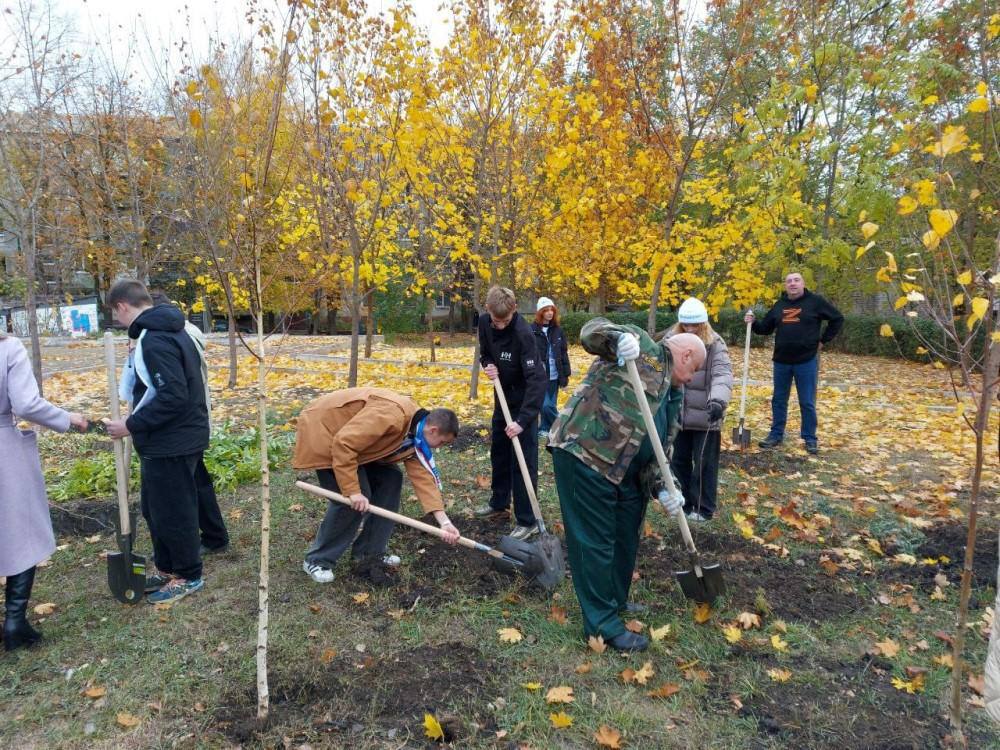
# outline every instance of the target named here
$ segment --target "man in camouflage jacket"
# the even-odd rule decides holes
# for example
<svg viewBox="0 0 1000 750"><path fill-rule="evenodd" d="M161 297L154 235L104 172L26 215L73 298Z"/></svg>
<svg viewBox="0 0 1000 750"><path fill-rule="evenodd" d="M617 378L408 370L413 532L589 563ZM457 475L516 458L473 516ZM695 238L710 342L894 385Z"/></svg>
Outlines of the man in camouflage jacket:
<svg viewBox="0 0 1000 750"><path fill-rule="evenodd" d="M552 429L548 446L552 454L574 586L582 610L585 635L601 635L610 646L622 651L644 650L649 639L626 630L620 612L640 610L627 602L647 500L658 495L671 514L682 511L674 493L659 492L657 464L626 368L618 362L635 359L659 435L668 447L677 431L684 383L688 382L706 358L704 344L693 334L681 334L657 344L637 326L616 325L601 317L590 321L581 329L581 345L596 357L584 379L561 412Z"/></svg>

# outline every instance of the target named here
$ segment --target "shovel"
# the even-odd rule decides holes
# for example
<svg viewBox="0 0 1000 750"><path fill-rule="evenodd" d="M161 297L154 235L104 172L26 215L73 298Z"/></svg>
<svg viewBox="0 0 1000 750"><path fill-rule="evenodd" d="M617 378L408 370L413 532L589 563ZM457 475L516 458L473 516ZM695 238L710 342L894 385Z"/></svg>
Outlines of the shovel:
<svg viewBox="0 0 1000 750"><path fill-rule="evenodd" d="M684 595L688 598L703 603L712 603L717 597L725 592L725 584L719 564L702 565L685 516L683 512L677 515L678 524L689 556L691 570L675 572ZM671 474L638 371L635 361L631 360L626 363L628 373L660 470L663 482L667 488L677 491L672 474Z"/></svg>
<svg viewBox="0 0 1000 750"><path fill-rule="evenodd" d="M538 539L533 541L515 539L509 536L502 537L497 547L511 557L527 560L527 556L538 556L547 571L560 578L565 576L565 562L561 542L558 538L547 533L541 514L540 508L521 445L519 437L515 437L512 441L525 488L528 494L533 514L536 520L539 534ZM493 383L506 422L508 426L514 423L499 378L494 378Z"/></svg>
<svg viewBox="0 0 1000 750"><path fill-rule="evenodd" d="M133 554L133 532L135 517L129 510L128 493L128 467L125 462L125 451L122 439L114 439L113 443L119 516L119 524L117 538L119 551L107 554L109 587L116 599L125 604L138 604L143 598L146 580L146 557ZM112 419L117 420L121 414L116 373L114 336L108 331L104 336L105 352L108 376L108 387Z"/></svg>
<svg viewBox="0 0 1000 750"><path fill-rule="evenodd" d="M493 561L505 570L519 572L548 591L555 589L563 578L561 573L557 575L552 571L545 568L542 559L535 555L528 555L524 558L508 556L499 550L465 537L459 537L457 544L489 555ZM441 529L413 518L393 512L371 504L368 512L443 539L444 534ZM295 482L297 487L318 496L350 506L352 501L337 493L300 480Z"/></svg>
<svg viewBox="0 0 1000 750"><path fill-rule="evenodd" d="M739 412L739 425L732 429L732 442L741 449L749 448L751 444L750 432L745 426L745 417L750 350L751 330L752 323L747 323L744 351L743 373L741 389L741 396Z"/></svg>

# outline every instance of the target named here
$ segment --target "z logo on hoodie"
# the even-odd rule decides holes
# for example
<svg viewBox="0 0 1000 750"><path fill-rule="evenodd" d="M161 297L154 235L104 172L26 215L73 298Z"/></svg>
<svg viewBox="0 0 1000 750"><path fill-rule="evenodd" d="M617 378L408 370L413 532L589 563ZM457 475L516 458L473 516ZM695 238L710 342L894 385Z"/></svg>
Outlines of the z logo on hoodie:
<svg viewBox="0 0 1000 750"><path fill-rule="evenodd" d="M803 308L784 308L782 311L782 324L793 323L800 323L800 316Z"/></svg>

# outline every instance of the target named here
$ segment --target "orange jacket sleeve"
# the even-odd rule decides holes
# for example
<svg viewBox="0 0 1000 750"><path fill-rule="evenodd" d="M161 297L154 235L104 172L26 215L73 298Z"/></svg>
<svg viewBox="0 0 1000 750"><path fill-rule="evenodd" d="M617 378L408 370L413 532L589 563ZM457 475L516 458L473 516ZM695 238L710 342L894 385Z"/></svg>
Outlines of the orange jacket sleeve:
<svg viewBox="0 0 1000 750"><path fill-rule="evenodd" d="M414 488L415 492L425 514L444 509L442 494L433 475L421 463L415 455L404 461L406 472Z"/></svg>

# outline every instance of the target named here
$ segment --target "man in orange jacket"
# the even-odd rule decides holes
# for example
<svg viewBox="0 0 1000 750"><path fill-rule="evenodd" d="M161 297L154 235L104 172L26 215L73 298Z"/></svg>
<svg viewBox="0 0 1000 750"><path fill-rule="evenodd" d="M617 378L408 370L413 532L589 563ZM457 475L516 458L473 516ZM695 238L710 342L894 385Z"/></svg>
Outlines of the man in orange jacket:
<svg viewBox="0 0 1000 750"><path fill-rule="evenodd" d="M445 513L441 492L441 483L431 450L455 441L459 428L456 414L448 409L423 410L410 398L382 388L363 387L347 389L320 397L309 404L299 415L293 465L294 469L315 469L320 486L349 497L353 507L331 501L302 567L316 583L329 583L335 578L332 569L347 547L351 545L354 572L379 586L389 583L384 558L394 522L367 512L371 503L394 512L399 511L403 476L396 464L402 462L425 514L432 514L444 533L444 541L455 545L460 535ZM363 520L364 528L357 534Z"/></svg>

